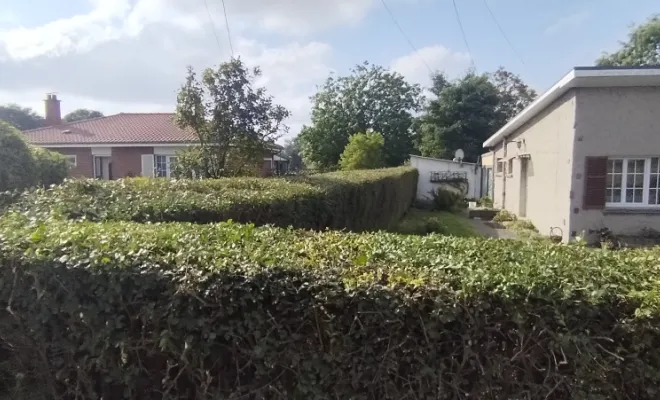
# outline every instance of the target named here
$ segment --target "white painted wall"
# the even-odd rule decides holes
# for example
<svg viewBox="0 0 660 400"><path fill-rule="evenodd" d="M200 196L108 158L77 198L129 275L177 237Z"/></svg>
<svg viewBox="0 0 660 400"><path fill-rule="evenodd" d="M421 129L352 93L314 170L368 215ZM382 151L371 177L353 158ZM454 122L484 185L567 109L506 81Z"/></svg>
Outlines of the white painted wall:
<svg viewBox="0 0 660 400"><path fill-rule="evenodd" d="M471 163L463 163L447 160L437 159L410 155L411 166L419 170L419 178L417 188L417 200L430 200L430 192L434 191L440 184L431 182L431 172L463 172L467 173L468 186L468 198L480 198L488 195L488 183L486 171L479 165Z"/></svg>

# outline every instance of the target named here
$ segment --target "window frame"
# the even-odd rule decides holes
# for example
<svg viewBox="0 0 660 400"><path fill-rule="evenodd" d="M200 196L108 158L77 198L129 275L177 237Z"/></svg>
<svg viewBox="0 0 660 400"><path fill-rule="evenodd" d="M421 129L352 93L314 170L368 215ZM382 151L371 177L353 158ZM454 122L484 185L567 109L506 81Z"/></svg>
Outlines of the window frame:
<svg viewBox="0 0 660 400"><path fill-rule="evenodd" d="M514 164L514 157L507 159L506 170L506 174L509 176L513 176Z"/></svg>
<svg viewBox="0 0 660 400"><path fill-rule="evenodd" d="M77 166L77 155L73 155L66 154L62 155L67 159L67 161L69 168L76 168Z"/></svg>
<svg viewBox="0 0 660 400"><path fill-rule="evenodd" d="M496 162L495 170L495 174L498 175L498 176L503 174L504 172L504 162L502 159L498 159Z"/></svg>
<svg viewBox="0 0 660 400"><path fill-rule="evenodd" d="M154 178L172 178L172 172L173 172L171 167L173 158L175 162L175 164L178 157L175 155L158 154L154 154ZM158 171L159 171L158 166L158 157L165 157L165 176L159 176Z"/></svg>
<svg viewBox="0 0 660 400"><path fill-rule="evenodd" d="M639 156L628 156L626 157L608 157L607 161L608 165L607 178L612 174L609 170L609 163L615 161L622 161L621 178L621 186L619 190L621 191L621 201L617 202L605 201L605 208L614 209L636 209L645 208L660 209L660 204L650 204L649 201L651 187L650 184L651 175L660 175L660 171L652 173L651 169L652 163L652 159L657 159L660 167L660 156L649 157ZM635 160L644 160L642 191L643 189L642 202L638 203L626 202L626 196L628 173L628 166L629 162ZM606 195L611 188L606 182ZM660 185L656 185L656 189L660 192ZM660 199L660 196L656 195L656 198Z"/></svg>

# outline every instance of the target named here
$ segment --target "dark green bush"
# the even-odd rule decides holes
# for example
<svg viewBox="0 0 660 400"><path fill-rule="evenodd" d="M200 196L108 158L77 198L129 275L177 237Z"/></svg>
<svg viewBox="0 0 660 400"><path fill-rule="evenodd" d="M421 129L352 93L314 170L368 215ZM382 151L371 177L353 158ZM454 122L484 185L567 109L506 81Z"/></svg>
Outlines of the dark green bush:
<svg viewBox="0 0 660 400"><path fill-rule="evenodd" d="M35 171L37 180L40 185L47 187L51 185L62 183L67 176L69 171L69 166L66 158L59 153L36 147L32 147L31 150L33 158L35 162Z"/></svg>
<svg viewBox="0 0 660 400"><path fill-rule="evenodd" d="M0 119L0 192L11 190L21 190L36 185L38 181L35 171L35 163L31 155L29 145L22 139L20 131Z"/></svg>
<svg viewBox="0 0 660 400"><path fill-rule="evenodd" d="M416 190L417 170L402 167L389 169L332 173L301 177L272 179L256 178L228 178L213 180L178 180L135 178L113 181L84 180L70 181L52 188L35 190L25 195L14 207L18 210L40 216L51 215L72 219L85 219L94 221L117 220L144 222L172 221L205 223L231 220L241 222L315 229L334 228L360 231L388 228L396 223L410 206Z"/></svg>
<svg viewBox="0 0 660 400"><path fill-rule="evenodd" d="M7 215L0 223L0 398L19 399L18 393L29 393L36 398L89 399L499 399L657 399L660 387L659 251L604 252L575 247L447 237L298 231L224 223L211 225L170 224L98 223L63 221L39 222L25 216Z"/></svg>
<svg viewBox="0 0 660 400"><path fill-rule="evenodd" d="M451 211L459 207L463 199L461 195L455 190L447 188L441 187L437 188L431 192L432 200L432 209L436 211Z"/></svg>

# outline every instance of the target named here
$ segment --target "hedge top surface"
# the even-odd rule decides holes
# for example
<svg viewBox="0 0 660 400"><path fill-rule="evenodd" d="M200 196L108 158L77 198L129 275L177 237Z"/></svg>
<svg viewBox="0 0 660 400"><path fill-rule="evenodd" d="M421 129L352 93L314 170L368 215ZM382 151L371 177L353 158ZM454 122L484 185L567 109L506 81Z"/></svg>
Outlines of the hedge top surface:
<svg viewBox="0 0 660 400"><path fill-rule="evenodd" d="M174 221L209 222L228 219L223 214L234 212L243 215L260 215L255 211L258 207L263 213L277 213L278 204L296 208L296 202L300 204L310 200L316 201L310 207L318 210L318 202L328 202L329 194L340 195L350 187L391 179L399 179L415 170L407 167L389 169L322 174L305 177L283 178L232 178L197 180L183 180L132 178L111 181L89 180L70 180L59 186L25 192L19 199L10 198L4 201L8 203L16 201L10 208L33 215L93 220ZM262 216L267 222L274 223L275 217ZM204 216L210 220L200 221ZM230 214L229 218L239 218ZM329 206L335 205L330 201Z"/></svg>
<svg viewBox="0 0 660 400"><path fill-rule="evenodd" d="M660 316L660 252L656 250L599 251L569 246L438 236L416 237L383 233L357 234L338 232L316 232L236 224L231 222L200 226L183 223L141 224L126 222L95 223L53 220L40 221L16 214L10 214L0 219L0 248L5 257L50 262L61 262L73 267L90 268L104 271L120 269L120 273L139 273L144 269L155 269L163 273L181 275L182 281L203 280L209 274L224 273L244 275L275 269L316 274L322 280L338 281L350 286L379 284L394 288L403 286L423 291L436 290L454 297L493 296L512 301L525 301L531 298L555 301L622 302L636 308L638 315Z"/></svg>

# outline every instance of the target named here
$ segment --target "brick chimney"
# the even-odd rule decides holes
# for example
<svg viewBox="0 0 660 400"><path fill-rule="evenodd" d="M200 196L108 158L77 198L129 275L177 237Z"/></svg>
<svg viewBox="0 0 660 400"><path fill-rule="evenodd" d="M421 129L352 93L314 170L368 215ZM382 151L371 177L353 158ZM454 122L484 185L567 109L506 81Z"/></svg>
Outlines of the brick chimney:
<svg viewBox="0 0 660 400"><path fill-rule="evenodd" d="M45 126L54 126L62 124L60 102L55 94L47 94L44 101L45 105Z"/></svg>

